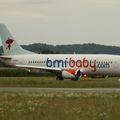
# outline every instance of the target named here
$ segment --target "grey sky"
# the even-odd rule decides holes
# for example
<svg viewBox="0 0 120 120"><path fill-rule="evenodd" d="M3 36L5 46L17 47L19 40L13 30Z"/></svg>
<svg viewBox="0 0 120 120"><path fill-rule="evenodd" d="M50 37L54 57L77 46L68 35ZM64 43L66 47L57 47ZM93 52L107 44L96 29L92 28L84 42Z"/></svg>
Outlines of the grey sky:
<svg viewBox="0 0 120 120"><path fill-rule="evenodd" d="M120 0L0 0L0 22L6 24L9 29L19 43L20 44L43 43L54 44L72 44L95 43L109 45L113 45L120 46Z"/></svg>

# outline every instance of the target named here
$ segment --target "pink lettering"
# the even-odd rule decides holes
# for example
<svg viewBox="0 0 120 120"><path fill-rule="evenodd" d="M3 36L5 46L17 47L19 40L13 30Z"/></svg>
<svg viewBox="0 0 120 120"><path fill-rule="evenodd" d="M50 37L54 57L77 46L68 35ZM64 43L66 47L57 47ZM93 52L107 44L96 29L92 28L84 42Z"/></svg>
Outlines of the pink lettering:
<svg viewBox="0 0 120 120"><path fill-rule="evenodd" d="M85 57L83 60L83 67L88 68L89 64L89 62Z"/></svg>
<svg viewBox="0 0 120 120"><path fill-rule="evenodd" d="M82 61L81 60L77 60L76 63L76 67L82 67Z"/></svg>
<svg viewBox="0 0 120 120"><path fill-rule="evenodd" d="M71 57L69 61L69 66L71 67L75 67L75 62Z"/></svg>
<svg viewBox="0 0 120 120"><path fill-rule="evenodd" d="M69 60L69 67L74 68L72 67L82 68L82 67L86 68L90 67L92 70L92 72L95 72L96 70L96 60L89 60L85 58L81 59L75 60L71 58Z"/></svg>
<svg viewBox="0 0 120 120"><path fill-rule="evenodd" d="M95 72L96 70L96 60L92 61L91 59L90 62L90 67L94 69L91 71Z"/></svg>

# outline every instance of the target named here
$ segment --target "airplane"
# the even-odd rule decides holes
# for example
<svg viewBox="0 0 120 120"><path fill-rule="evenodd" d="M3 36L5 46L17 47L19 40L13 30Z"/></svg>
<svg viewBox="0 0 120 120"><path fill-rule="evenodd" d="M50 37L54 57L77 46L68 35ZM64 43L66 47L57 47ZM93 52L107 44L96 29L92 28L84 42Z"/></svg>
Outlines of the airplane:
<svg viewBox="0 0 120 120"><path fill-rule="evenodd" d="M120 76L120 57L119 55L99 54L38 54L24 49L19 45L18 44L12 36L10 32L9 32L7 28L4 24L0 24L0 36L2 43L3 51L3 55L0 56L0 60L8 65L15 67L26 69L31 72L34 71L42 72L43 71L48 72L55 73L57 77L55 78L58 80L68 79L77 80L81 77L84 76L92 76L96 75L105 76Z"/></svg>

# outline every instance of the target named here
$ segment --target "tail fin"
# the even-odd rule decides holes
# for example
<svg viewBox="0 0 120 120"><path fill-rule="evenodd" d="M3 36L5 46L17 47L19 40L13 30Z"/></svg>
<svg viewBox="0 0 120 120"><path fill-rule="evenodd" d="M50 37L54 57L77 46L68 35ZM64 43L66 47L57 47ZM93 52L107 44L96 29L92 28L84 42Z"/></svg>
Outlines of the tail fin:
<svg viewBox="0 0 120 120"><path fill-rule="evenodd" d="M28 51L24 49L19 45L17 43L8 30L4 24L0 24L0 35L2 42L3 49L4 55L12 55L27 54L35 54L32 52Z"/></svg>

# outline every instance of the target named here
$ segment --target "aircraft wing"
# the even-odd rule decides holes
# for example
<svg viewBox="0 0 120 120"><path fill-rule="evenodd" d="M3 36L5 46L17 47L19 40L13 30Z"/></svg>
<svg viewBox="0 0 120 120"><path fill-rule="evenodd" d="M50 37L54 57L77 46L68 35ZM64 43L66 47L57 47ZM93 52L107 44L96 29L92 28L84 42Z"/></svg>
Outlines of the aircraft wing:
<svg viewBox="0 0 120 120"><path fill-rule="evenodd" d="M15 67L23 68L32 69L37 69L51 72L53 71L54 72L61 72L63 70L61 68L57 68L45 67L37 66L23 65L15 65Z"/></svg>
<svg viewBox="0 0 120 120"><path fill-rule="evenodd" d="M1 56L0 55L0 59L3 60L11 60L12 58L11 57Z"/></svg>

